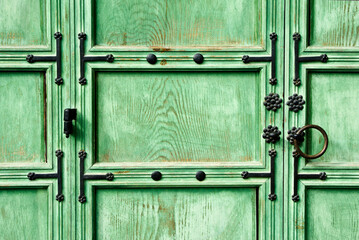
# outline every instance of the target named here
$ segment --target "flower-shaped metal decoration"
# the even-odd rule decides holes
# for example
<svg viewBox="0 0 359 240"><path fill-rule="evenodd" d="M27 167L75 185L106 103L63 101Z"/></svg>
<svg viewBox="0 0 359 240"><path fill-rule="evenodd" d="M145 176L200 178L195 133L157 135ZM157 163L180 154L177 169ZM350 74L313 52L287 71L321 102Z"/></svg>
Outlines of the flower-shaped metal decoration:
<svg viewBox="0 0 359 240"><path fill-rule="evenodd" d="M305 132L302 132L302 133L298 135L297 132L300 128L293 127L292 129L288 131L288 134L287 139L290 143L291 144L293 145L294 144L294 140L296 137L297 142L300 143L304 141Z"/></svg>
<svg viewBox="0 0 359 240"><path fill-rule="evenodd" d="M266 109L270 111L270 110L275 111L280 108L281 108L282 99L280 98L279 94L271 93L263 99L265 99L265 101L263 103L266 108Z"/></svg>
<svg viewBox="0 0 359 240"><path fill-rule="evenodd" d="M267 143L273 143L277 142L280 138L281 131L279 131L278 127L270 125L268 127L263 129L263 133L262 137L264 138Z"/></svg>
<svg viewBox="0 0 359 240"><path fill-rule="evenodd" d="M290 96L286 104L287 105L289 106L289 110L291 111L298 112L298 111L303 109L304 107L305 101L303 100L303 96L299 95L296 93L295 93L291 96Z"/></svg>

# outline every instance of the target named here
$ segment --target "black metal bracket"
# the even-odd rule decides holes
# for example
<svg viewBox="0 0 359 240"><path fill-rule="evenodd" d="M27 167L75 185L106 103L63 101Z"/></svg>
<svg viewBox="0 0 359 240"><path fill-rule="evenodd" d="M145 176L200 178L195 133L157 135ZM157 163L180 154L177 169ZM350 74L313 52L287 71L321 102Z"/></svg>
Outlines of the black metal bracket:
<svg viewBox="0 0 359 240"><path fill-rule="evenodd" d="M56 200L60 202L64 200L64 196L62 192L62 163L63 151L59 150L58 149L55 153L57 158L57 173L52 173L38 174L34 172L29 172L27 176L29 180L43 179L50 178L57 178L58 186L58 193L56 196Z"/></svg>
<svg viewBox="0 0 359 240"><path fill-rule="evenodd" d="M301 81L299 77L299 63L302 62L312 62L319 61L325 63L328 61L328 57L327 54L323 54L319 56L310 56L300 57L299 54L299 42L301 38L301 35L297 32L293 34L294 46L294 54L295 60L294 58L295 68L295 75L293 80L293 84L297 86L301 85Z"/></svg>
<svg viewBox="0 0 359 240"><path fill-rule="evenodd" d="M73 125L72 121L75 120L76 120L77 110L78 109L74 109L66 108L64 111L64 133L66 136L67 139L71 133L72 135L73 131Z"/></svg>
<svg viewBox="0 0 359 240"><path fill-rule="evenodd" d="M271 166L270 167L270 172L268 173L251 173L247 171L243 171L241 175L242 175L243 179L254 178L270 178L270 194L268 195L268 199L272 201L276 200L277 199L277 195L275 193L275 158L277 154L276 150L274 149L272 149L268 152L271 159L270 162Z"/></svg>
<svg viewBox="0 0 359 240"><path fill-rule="evenodd" d="M115 178L114 177L113 173L108 173L104 175L93 175L85 174L84 171L84 161L87 155L87 153L83 150L82 150L78 153L78 157L80 158L80 194L78 198L78 200L80 203L84 203L86 202L86 198L84 190L85 190L84 185L84 181L87 180L104 180L111 181Z"/></svg>
<svg viewBox="0 0 359 240"><path fill-rule="evenodd" d="M79 82L81 85L85 85L87 82L87 81L84 75L85 67L85 62L94 61L104 61L112 63L114 60L114 56L111 54L109 54L105 56L85 56L84 45L84 40L86 39L87 35L83 32L82 32L78 34L78 38L80 41L80 46L79 44L80 50L80 75Z"/></svg>
<svg viewBox="0 0 359 240"><path fill-rule="evenodd" d="M57 76L55 80L55 82L58 86L59 85L63 84L63 79L61 76L61 43L62 35L59 31L54 34L54 38L56 39L56 56L35 56L31 54L27 55L26 60L30 63L41 62L56 61L57 69Z"/></svg>
<svg viewBox="0 0 359 240"><path fill-rule="evenodd" d="M273 32L273 33L270 34L271 45L271 56L252 56L244 55L242 58L243 63L258 62L264 62L268 61L271 62L271 77L269 81L271 85L275 85L277 83L276 74L276 46L277 34Z"/></svg>
<svg viewBox="0 0 359 240"><path fill-rule="evenodd" d="M297 152L295 151L293 152L294 166L294 177L293 190L292 201L297 202L299 201L298 188L298 181L301 179L315 179L326 180L327 176L326 172L321 172L318 174L298 174L298 164L299 156Z"/></svg>

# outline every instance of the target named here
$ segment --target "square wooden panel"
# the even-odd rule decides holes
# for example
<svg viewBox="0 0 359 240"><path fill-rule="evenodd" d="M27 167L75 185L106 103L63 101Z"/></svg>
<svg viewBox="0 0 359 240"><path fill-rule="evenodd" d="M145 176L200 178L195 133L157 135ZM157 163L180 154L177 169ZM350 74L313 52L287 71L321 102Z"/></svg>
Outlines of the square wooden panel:
<svg viewBox="0 0 359 240"><path fill-rule="evenodd" d="M5 51L7 50L12 51L35 50L50 50L52 34L51 25L51 18L57 15L51 15L51 0L0 0L0 45L0 49Z"/></svg>
<svg viewBox="0 0 359 240"><path fill-rule="evenodd" d="M95 122L94 136L95 144L95 161L103 163L159 163L163 162L199 163L247 163L262 162L262 130L264 126L264 118L262 101L264 84L259 72L129 72L101 72L95 72L93 94L94 98L93 115Z"/></svg>
<svg viewBox="0 0 359 240"><path fill-rule="evenodd" d="M257 205L256 188L174 188L152 189L120 189L98 188L96 192L94 216L94 230L96 238L109 239L117 238L124 239L134 238L142 239L255 239L257 230Z"/></svg>
<svg viewBox="0 0 359 240"><path fill-rule="evenodd" d="M95 48L107 48L132 51L153 49L154 50L167 51L179 49L200 48L211 50L224 50L228 48L255 49L259 50L265 48L267 14L266 9L267 5L266 1L258 0L249 1L245 0L230 0L225 2L220 0L179 1L113 0L95 0L87 2L87 9L93 13L92 19L87 18L92 24L93 38L92 43Z"/></svg>

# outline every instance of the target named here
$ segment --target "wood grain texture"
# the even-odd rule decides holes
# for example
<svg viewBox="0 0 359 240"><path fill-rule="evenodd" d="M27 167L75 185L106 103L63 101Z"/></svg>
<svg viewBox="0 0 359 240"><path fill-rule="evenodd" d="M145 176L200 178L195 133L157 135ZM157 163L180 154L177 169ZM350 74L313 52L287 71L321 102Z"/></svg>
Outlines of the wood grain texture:
<svg viewBox="0 0 359 240"><path fill-rule="evenodd" d="M334 239L343 239L352 240L359 239L359 227L358 229L359 221L359 198L358 189L308 189L306 195L306 221L305 223L306 239L311 240Z"/></svg>
<svg viewBox="0 0 359 240"><path fill-rule="evenodd" d="M262 0L255 0L251 1L241 0L230 0L226 1L216 0L203 0L189 1L181 0L177 1L167 0L168 1L158 0L151 1L143 0L94 0L95 8L94 12L95 36L95 45L104 46L116 46L121 47L134 46L141 46L170 50L164 48L200 46L224 48L230 46L264 47L264 36L262 35L264 26L262 22L265 13L262 7Z"/></svg>
<svg viewBox="0 0 359 240"><path fill-rule="evenodd" d="M183 189L98 189L96 193L96 239L184 239L188 240L193 239L197 240L236 239L255 239L256 233L256 190L253 188L227 188L223 189L213 188L187 188Z"/></svg>
<svg viewBox="0 0 359 240"><path fill-rule="evenodd" d="M332 47L354 47L359 46L359 1L345 1L311 0L309 5L310 9L309 29L310 29L309 45L313 46Z"/></svg>
<svg viewBox="0 0 359 240"><path fill-rule="evenodd" d="M259 111L261 106L260 87L258 72L113 72L97 72L96 77L96 108L95 112L96 124L96 157L98 162L239 162L260 161L261 117Z"/></svg>
<svg viewBox="0 0 359 240"><path fill-rule="evenodd" d="M307 124L312 123L320 126L325 129L328 135L330 146L325 154L320 158L310 161L313 162L331 162L344 163L359 162L359 140L358 136L359 132L359 126L356 120L359 115L359 101L357 97L359 94L359 88L358 73L332 72L323 73L309 73L307 85L307 101L306 105L307 119ZM323 145L323 137L317 132L308 132L308 150L312 155L320 151Z"/></svg>
<svg viewBox="0 0 359 240"><path fill-rule="evenodd" d="M0 107L0 163L41 162L45 162L46 149L45 134L45 114L46 98L45 93L46 89L45 84L45 72L0 72L0 73L0 102L2 103Z"/></svg>
<svg viewBox="0 0 359 240"><path fill-rule="evenodd" d="M48 194L46 189L8 189L2 188L0 191L0 238L3 240L26 239L48 239Z"/></svg>
<svg viewBox="0 0 359 240"><path fill-rule="evenodd" d="M49 29L47 29L48 25L47 5L50 4L50 1L40 0L0 0L0 47L14 47L21 48L29 46L36 47L49 45Z"/></svg>

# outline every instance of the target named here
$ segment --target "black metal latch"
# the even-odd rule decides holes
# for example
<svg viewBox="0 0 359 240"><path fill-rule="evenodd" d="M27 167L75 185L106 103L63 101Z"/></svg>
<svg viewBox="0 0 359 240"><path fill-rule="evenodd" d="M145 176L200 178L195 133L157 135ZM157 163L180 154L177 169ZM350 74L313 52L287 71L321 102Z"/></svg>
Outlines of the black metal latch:
<svg viewBox="0 0 359 240"><path fill-rule="evenodd" d="M73 125L72 121L75 120L76 120L77 110L77 109L66 108L64 111L64 133L66 136L67 139L71 133L72 135L73 131Z"/></svg>

